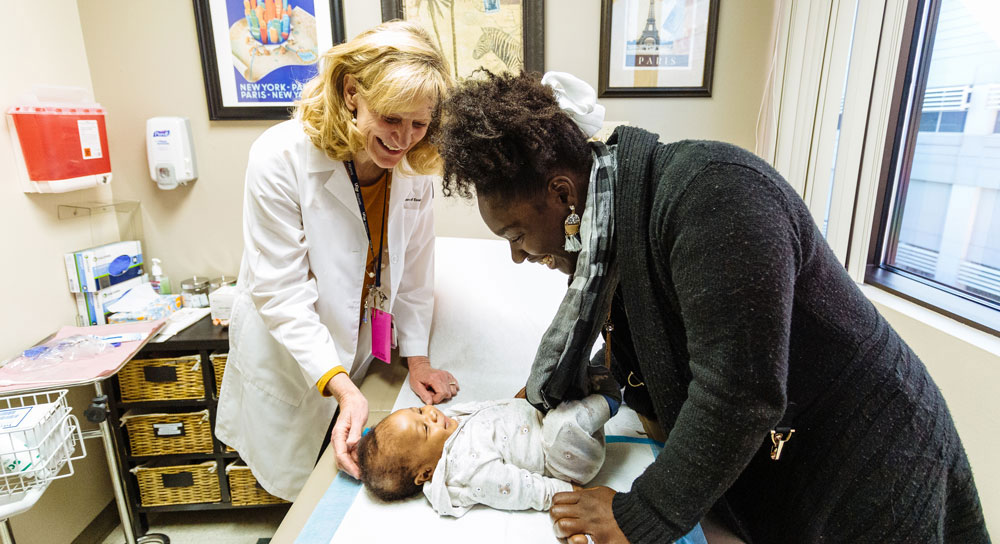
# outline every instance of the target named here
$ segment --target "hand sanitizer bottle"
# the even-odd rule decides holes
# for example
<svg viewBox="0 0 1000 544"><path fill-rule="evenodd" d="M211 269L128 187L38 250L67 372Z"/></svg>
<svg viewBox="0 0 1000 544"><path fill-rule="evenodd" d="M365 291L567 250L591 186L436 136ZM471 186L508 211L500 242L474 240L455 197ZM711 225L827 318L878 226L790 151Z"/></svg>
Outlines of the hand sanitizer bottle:
<svg viewBox="0 0 1000 544"><path fill-rule="evenodd" d="M157 293L162 295L171 293L169 278L163 274L160 259L154 258L152 260L152 275L151 286Z"/></svg>

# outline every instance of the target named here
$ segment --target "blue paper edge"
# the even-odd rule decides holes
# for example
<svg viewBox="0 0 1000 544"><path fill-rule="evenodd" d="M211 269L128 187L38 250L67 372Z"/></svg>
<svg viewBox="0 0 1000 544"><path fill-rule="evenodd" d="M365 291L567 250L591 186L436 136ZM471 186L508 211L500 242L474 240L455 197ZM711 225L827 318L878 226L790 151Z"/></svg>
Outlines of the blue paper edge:
<svg viewBox="0 0 1000 544"><path fill-rule="evenodd" d="M294 544L328 544L363 486L359 481L339 472L318 503L296 539ZM662 450L663 443L647 438L613 435L605 436L606 443L633 443L649 445L655 458ZM698 523L687 535L677 540L675 544L708 544L702 529Z"/></svg>
<svg viewBox="0 0 1000 544"><path fill-rule="evenodd" d="M334 535L347 512L353 504L355 498L362 487L360 482L339 471L333 481L317 504L296 540L294 544L328 544Z"/></svg>

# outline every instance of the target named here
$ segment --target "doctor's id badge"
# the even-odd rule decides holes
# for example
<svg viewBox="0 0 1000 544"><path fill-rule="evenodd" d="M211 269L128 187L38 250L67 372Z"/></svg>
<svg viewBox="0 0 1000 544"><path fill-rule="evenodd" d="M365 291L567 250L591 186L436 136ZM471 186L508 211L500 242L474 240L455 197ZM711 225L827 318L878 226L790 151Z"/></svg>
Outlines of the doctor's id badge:
<svg viewBox="0 0 1000 544"><path fill-rule="evenodd" d="M371 310L371 337L372 356L386 363L390 363L391 359L392 321L392 314L373 307Z"/></svg>

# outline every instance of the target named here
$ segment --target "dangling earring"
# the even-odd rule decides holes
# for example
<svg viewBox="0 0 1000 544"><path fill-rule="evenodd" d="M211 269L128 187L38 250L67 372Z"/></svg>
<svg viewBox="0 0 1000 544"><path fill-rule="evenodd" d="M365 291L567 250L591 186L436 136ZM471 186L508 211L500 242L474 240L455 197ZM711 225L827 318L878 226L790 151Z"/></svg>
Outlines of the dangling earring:
<svg viewBox="0 0 1000 544"><path fill-rule="evenodd" d="M351 119L351 123L355 125L357 125L357 111L355 110L351 110L352 117Z"/></svg>
<svg viewBox="0 0 1000 544"><path fill-rule="evenodd" d="M565 240L564 249L570 252L578 252L582 250L582 243L579 235L581 219L575 212L575 206L569 205L570 213L566 218L564 222Z"/></svg>

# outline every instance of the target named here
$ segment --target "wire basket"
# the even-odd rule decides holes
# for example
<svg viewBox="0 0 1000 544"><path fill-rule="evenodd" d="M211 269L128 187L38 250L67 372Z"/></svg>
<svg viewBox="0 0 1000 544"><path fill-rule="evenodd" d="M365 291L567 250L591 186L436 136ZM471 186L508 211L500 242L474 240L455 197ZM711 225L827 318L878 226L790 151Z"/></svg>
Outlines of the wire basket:
<svg viewBox="0 0 1000 544"><path fill-rule="evenodd" d="M83 458L86 453L78 420L71 414L66 399L67 389L55 391L0 397L0 519L5 519L29 509L40 497L51 481L71 476L73 472L72 461ZM81 453L75 457L76 443L80 444Z"/></svg>
<svg viewBox="0 0 1000 544"><path fill-rule="evenodd" d="M210 358L213 368L215 380L215 386L216 398L219 398L224 371L228 358L228 353L211 353Z"/></svg>
<svg viewBox="0 0 1000 544"><path fill-rule="evenodd" d="M200 399L205 397L205 390L201 367L201 360L199 355L192 355L167 358L133 359L118 373L118 378L123 402L130 402L158 400L173 400Z"/></svg>
<svg viewBox="0 0 1000 544"><path fill-rule="evenodd" d="M232 504L240 506L247 505L280 504L288 502L267 492L258 482L248 466L239 461L235 461L226 467L225 471L228 477Z"/></svg>

